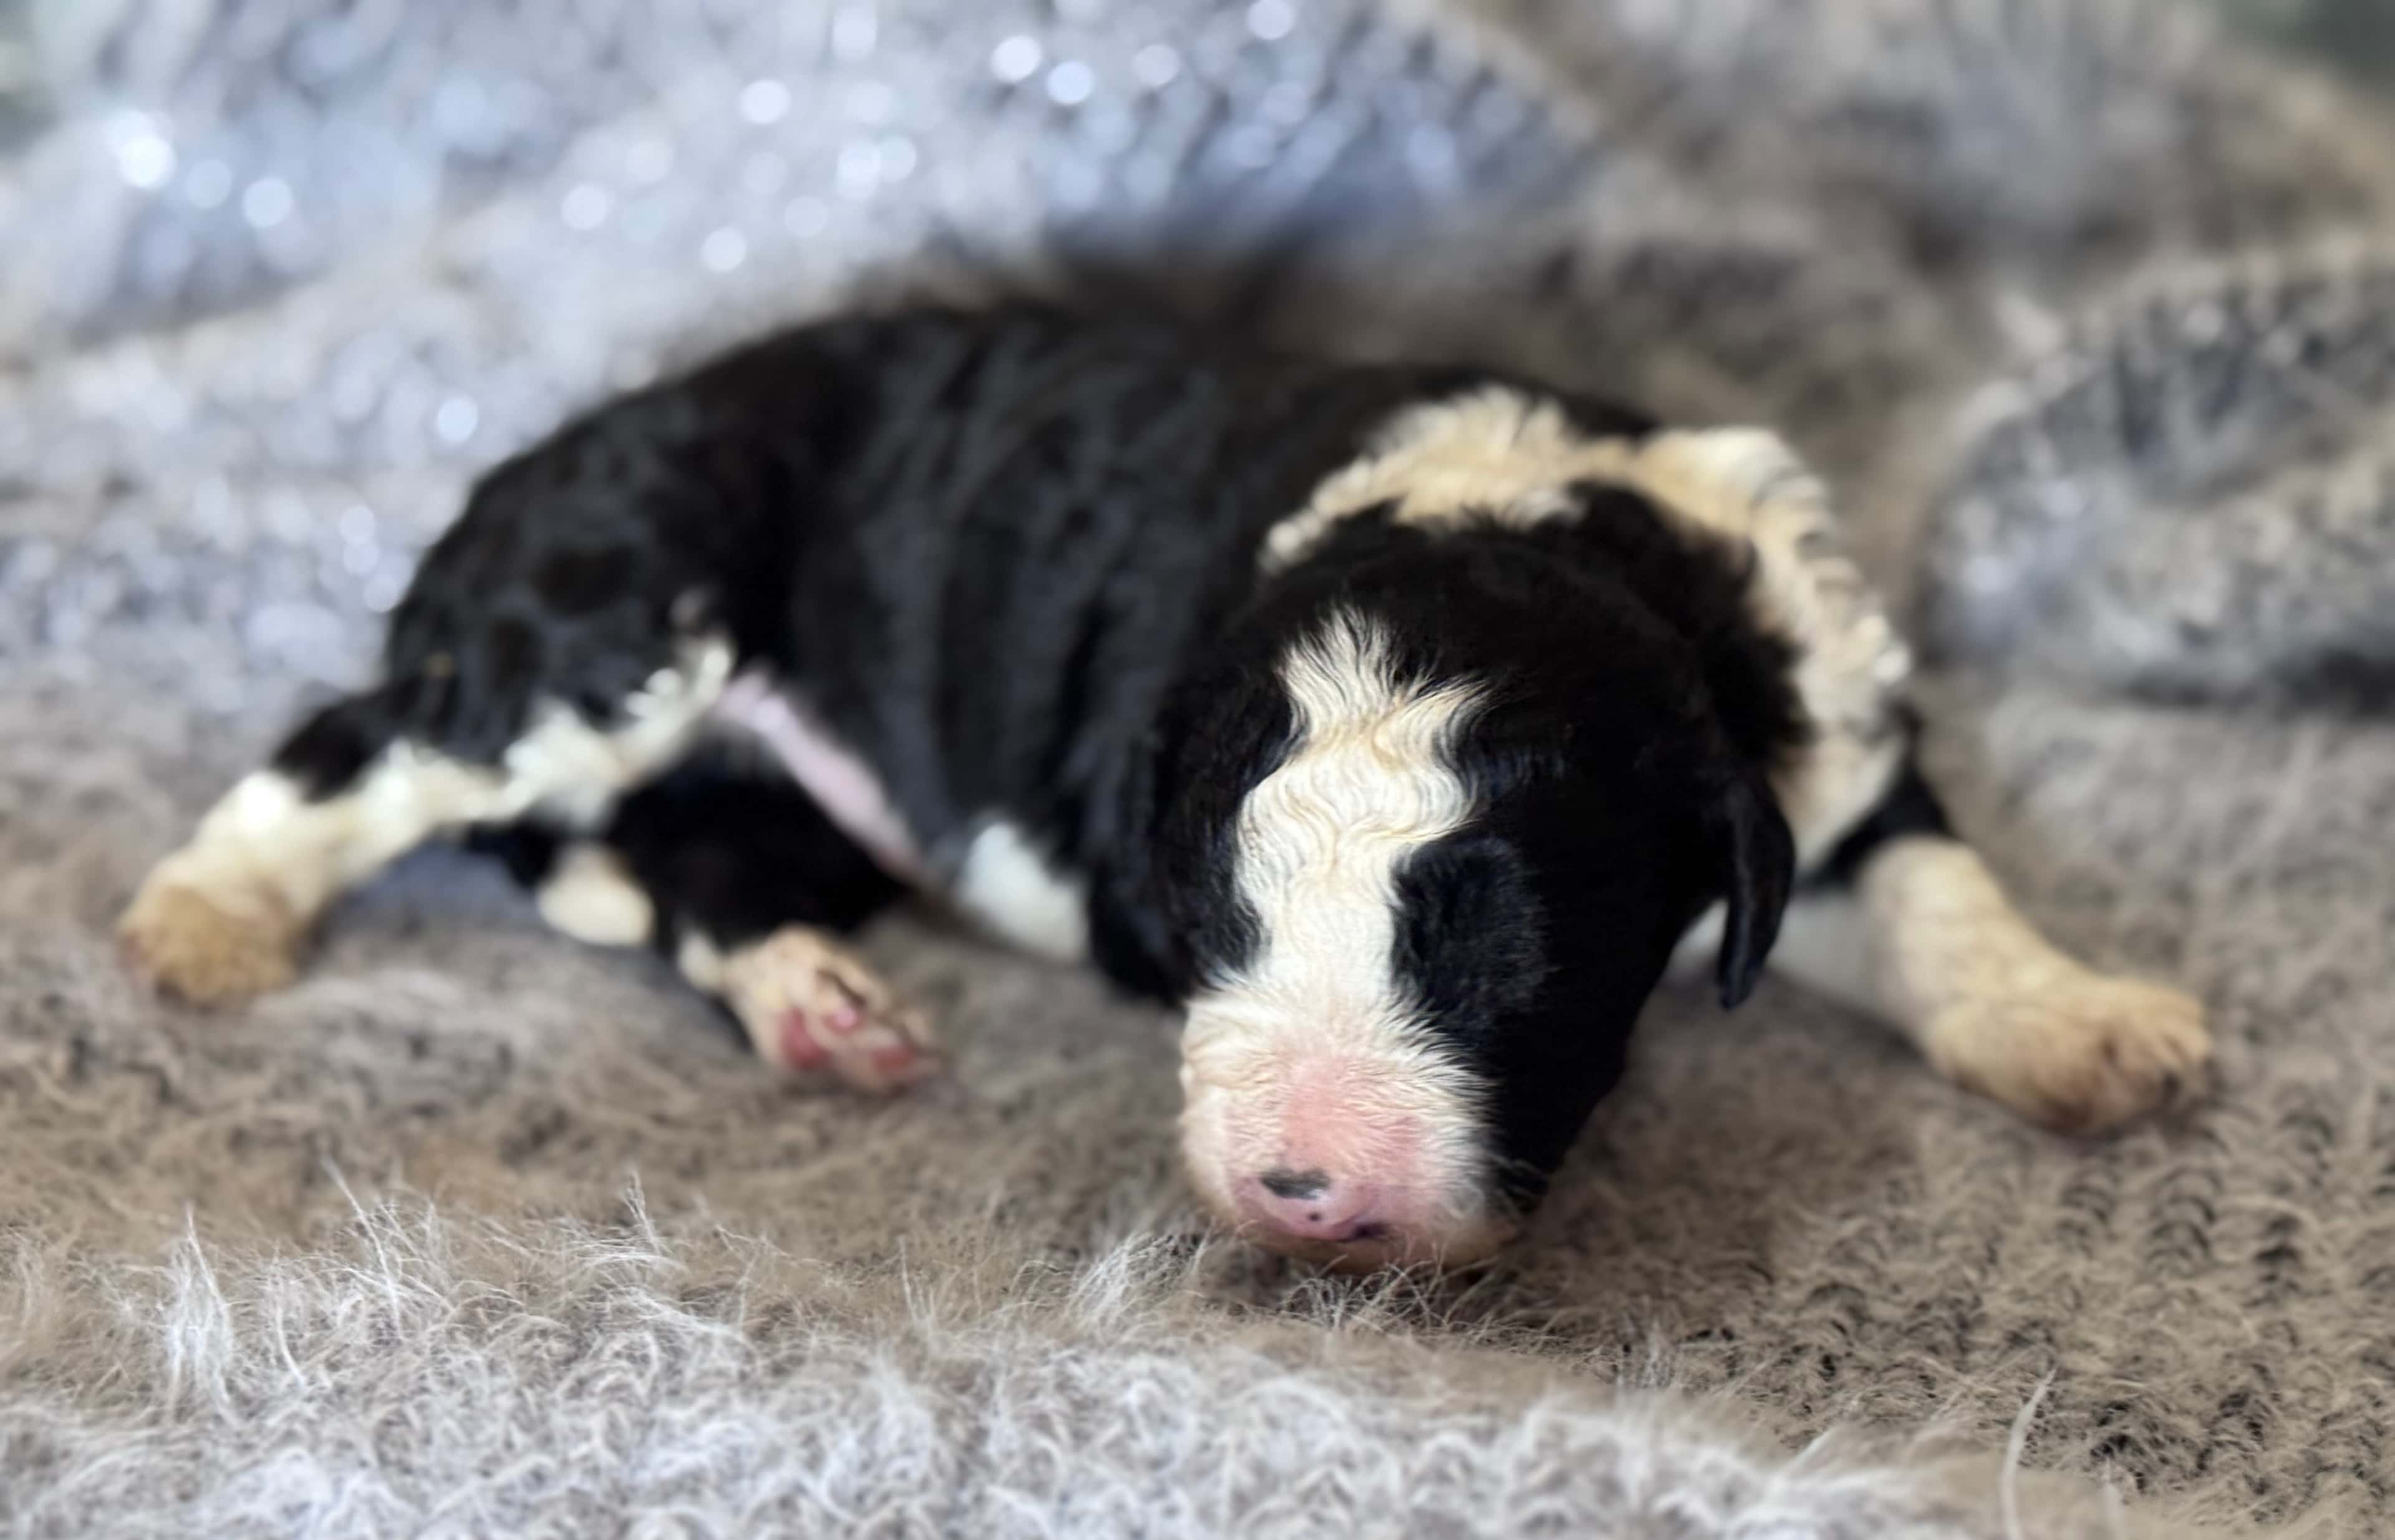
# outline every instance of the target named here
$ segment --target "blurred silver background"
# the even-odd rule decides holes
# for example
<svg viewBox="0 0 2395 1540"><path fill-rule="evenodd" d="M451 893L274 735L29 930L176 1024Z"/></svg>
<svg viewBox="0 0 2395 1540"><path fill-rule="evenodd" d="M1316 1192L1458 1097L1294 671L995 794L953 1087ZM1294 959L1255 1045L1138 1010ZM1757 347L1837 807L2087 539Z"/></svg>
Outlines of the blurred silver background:
<svg viewBox="0 0 2395 1540"><path fill-rule="evenodd" d="M241 710L271 677L353 680L416 549L450 515L467 476L572 410L725 338L878 293L1034 288L1131 299L1346 354L1445 353L1516 365L1690 418L1763 420L1792 433L1846 489L1862 553L1949 656L2034 661L2137 688L2237 692L2395 656L2388 505L2374 479L2395 368L2380 326L2394 164L2382 118L2296 58L2374 77L2364 0L2236 0L2254 47L2216 38L2194 0L10 0L0 232L0 643L43 666L204 683L211 710Z"/></svg>

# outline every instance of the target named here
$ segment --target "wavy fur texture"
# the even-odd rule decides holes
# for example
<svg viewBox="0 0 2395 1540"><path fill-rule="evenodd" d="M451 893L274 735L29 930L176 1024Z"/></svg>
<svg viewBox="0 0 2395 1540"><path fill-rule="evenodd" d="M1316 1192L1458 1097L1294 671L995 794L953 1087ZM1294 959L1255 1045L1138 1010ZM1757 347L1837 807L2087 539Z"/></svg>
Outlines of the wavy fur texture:
<svg viewBox="0 0 2395 1540"><path fill-rule="evenodd" d="M703 1537L778 1534L1145 1535L1587 1533L1624 1536L1806 1534L1890 1540L1988 1533L2027 1510L2025 1535L2109 1537L2143 1533L2097 1494L1920 1440L1898 1448L1848 1438L1790 1452L1663 1396L1597 1389L1567 1369L1460 1334L1436 1351L1393 1333L1412 1304L1400 1288L1342 1302L1343 1330L1223 1316L1201 1294L1202 1254L1136 1242L1064 1268L1002 1272L985 1245L857 1270L836 1268L723 1231L663 1234L633 1191L612 1220L499 1225L453 1220L409 1203L363 1208L307 1253L275 1257L179 1240L153 1268L98 1272L55 1264L26 1269L8 1365L19 1377L73 1376L98 1356L114 1361L118 1406L62 1406L22 1396L0 1406L0 1449L17 1471L47 1475L38 1500L12 1506L17 1533L83 1533L96 1514L112 1534L410 1533L575 1536L615 1530Z"/></svg>

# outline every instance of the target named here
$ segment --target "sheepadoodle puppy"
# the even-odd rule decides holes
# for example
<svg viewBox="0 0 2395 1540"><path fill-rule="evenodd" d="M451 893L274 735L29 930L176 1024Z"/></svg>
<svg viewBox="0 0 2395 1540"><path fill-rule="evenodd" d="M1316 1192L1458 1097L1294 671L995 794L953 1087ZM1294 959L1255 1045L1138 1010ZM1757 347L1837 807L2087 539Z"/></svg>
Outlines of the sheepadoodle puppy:
<svg viewBox="0 0 2395 1540"><path fill-rule="evenodd" d="M483 476L392 617L380 683L309 718L148 877L123 923L131 954L167 990L206 1003L278 986L327 901L430 836L495 840L559 930L594 944L656 947L731 1012L770 1064L887 1092L936 1065L932 1030L841 940L907 894L929 896L1028 951L1088 963L1184 1013L1182 1140L1192 1184L1224 1222L1274 1248L1354 1265L1482 1256L1515 1230L1622 1061L1640 1007L1674 961L1711 968L1726 1007L1744 1000L1766 963L1886 1017L1948 1076L2056 1129L2096 1132L2148 1111L2199 1079L2210 1050L2199 1005L2172 989L2094 974L2039 937L1949 826L1914 764L1905 647L1846 558L1821 484L1767 431L1667 428L1620 407L1474 368L1354 366L1276 355L1174 329L1021 306L841 318L781 333L586 415Z"/></svg>

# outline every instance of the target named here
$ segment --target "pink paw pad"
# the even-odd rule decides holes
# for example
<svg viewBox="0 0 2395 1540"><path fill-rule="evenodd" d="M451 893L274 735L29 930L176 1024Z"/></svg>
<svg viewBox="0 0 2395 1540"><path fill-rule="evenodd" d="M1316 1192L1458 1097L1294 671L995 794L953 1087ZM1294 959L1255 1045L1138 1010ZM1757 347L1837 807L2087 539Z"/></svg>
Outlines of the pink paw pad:
<svg viewBox="0 0 2395 1540"><path fill-rule="evenodd" d="M806 1070L821 1069L830 1063L831 1052L815 1038L808 1013L795 1008L785 1013L781 1024L780 1044L784 1060L789 1068Z"/></svg>
<svg viewBox="0 0 2395 1540"><path fill-rule="evenodd" d="M861 1089L890 1093L936 1072L940 1062L921 1016L899 1004L860 960L820 933L793 926L727 958L724 993L763 1058L799 1073L830 1073Z"/></svg>

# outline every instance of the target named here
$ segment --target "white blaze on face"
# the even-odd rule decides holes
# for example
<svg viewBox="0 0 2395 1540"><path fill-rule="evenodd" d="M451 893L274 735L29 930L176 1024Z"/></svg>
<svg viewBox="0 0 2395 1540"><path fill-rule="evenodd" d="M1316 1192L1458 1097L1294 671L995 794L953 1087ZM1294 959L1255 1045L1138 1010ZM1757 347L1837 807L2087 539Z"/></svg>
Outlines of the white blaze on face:
<svg viewBox="0 0 2395 1540"><path fill-rule="evenodd" d="M1286 657L1280 673L1294 712L1293 748L1245 799L1236 827L1235 880L1259 927L1258 943L1243 970L1192 1001L1184 1043L1184 1148L1195 1181L1211 1204L1235 1226L1256 1220L1264 1173L1319 1172L1334 1186L1370 1194L1367 1216L1404 1255L1477 1250L1487 1226L1475 1079L1430 1042L1395 968L1398 873L1409 856L1466 826L1474 804L1447 751L1476 698L1469 684L1397 678L1386 635L1366 620L1342 614Z"/></svg>

